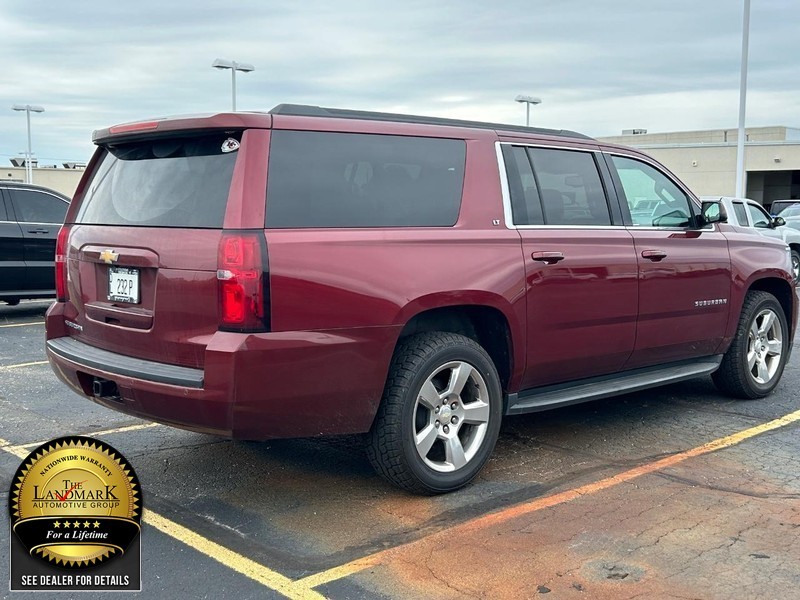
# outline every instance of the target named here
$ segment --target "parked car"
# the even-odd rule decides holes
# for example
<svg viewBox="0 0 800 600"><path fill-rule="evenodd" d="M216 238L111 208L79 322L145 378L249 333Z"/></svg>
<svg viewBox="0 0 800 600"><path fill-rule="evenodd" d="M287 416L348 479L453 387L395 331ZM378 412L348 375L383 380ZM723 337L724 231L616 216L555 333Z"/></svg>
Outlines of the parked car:
<svg viewBox="0 0 800 600"><path fill-rule="evenodd" d="M786 208L781 212L780 216L784 221L785 225L796 230L800 230L800 203Z"/></svg>
<svg viewBox="0 0 800 600"><path fill-rule="evenodd" d="M784 226L787 222L783 214L778 217L773 217L758 203L749 199L713 196L703 196L700 200L710 200L722 202L726 209L729 222L742 227L751 228L761 235L783 240L790 248L792 267L792 272L795 283L800 283L800 232L793 228ZM792 210L791 206L783 211Z"/></svg>
<svg viewBox="0 0 800 600"><path fill-rule="evenodd" d="M774 390L784 369L796 327L797 309L787 245L728 225L720 203L702 203L657 161L634 149L602 143L575 132L282 104L268 114L242 113L130 123L94 132L97 150L79 186L57 242L57 301L46 314L47 353L55 373L75 391L115 410L191 430L244 439L366 433L369 460L384 478L410 491L433 494L457 489L472 480L492 453L503 416L538 411L711 374L720 389L739 398L760 398ZM631 218L631 207L653 200L653 211Z"/></svg>
<svg viewBox="0 0 800 600"><path fill-rule="evenodd" d="M10 182L0 182L0 300L14 306L22 299L55 297L54 259L57 233L63 223L70 199L55 191L39 186Z"/></svg>
<svg viewBox="0 0 800 600"><path fill-rule="evenodd" d="M789 207L794 206L800 206L800 200L793 199L791 200L779 200L773 201L770 207L770 213L774 216L780 215L783 211Z"/></svg>

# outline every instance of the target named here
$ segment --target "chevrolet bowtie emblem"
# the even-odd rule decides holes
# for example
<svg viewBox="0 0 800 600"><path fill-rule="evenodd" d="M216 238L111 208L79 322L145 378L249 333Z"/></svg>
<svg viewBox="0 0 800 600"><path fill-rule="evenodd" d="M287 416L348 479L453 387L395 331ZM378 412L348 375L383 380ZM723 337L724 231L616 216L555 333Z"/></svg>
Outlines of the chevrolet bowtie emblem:
<svg viewBox="0 0 800 600"><path fill-rule="evenodd" d="M99 254L99 258L106 263L110 264L117 261L119 257L119 254L115 252L111 249L106 249Z"/></svg>

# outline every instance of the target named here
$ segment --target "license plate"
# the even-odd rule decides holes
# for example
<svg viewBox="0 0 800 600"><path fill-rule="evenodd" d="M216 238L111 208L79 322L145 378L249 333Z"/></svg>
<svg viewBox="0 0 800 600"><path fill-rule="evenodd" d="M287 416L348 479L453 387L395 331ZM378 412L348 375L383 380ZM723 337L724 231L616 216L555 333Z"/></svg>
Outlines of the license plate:
<svg viewBox="0 0 800 600"><path fill-rule="evenodd" d="M108 273L109 277L108 300L112 301L139 304L139 269L116 267L110 267Z"/></svg>

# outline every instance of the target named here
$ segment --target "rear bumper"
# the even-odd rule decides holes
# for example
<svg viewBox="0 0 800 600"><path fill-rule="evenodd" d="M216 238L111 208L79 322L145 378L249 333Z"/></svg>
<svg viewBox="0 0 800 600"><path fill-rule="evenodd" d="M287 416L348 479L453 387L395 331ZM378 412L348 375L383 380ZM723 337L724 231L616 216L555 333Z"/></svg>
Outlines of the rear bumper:
<svg viewBox="0 0 800 600"><path fill-rule="evenodd" d="M114 410L194 431L241 439L264 439L282 437L301 437L364 432L370 428L380 400L391 356L399 330L393 327L319 332L292 332L259 334L215 333L206 349L203 369L195 369L132 357L100 349L69 335L56 303L47 313L47 356L56 375L76 392ZM116 398L95 398L92 393L92 384L96 377L116 383L119 394Z"/></svg>
<svg viewBox="0 0 800 600"><path fill-rule="evenodd" d="M140 359L119 354L96 348L70 337L63 337L47 341L46 345L49 353L72 362L119 376L138 378L144 380L156 383L163 383L185 387L199 389L203 389L203 370L184 367Z"/></svg>

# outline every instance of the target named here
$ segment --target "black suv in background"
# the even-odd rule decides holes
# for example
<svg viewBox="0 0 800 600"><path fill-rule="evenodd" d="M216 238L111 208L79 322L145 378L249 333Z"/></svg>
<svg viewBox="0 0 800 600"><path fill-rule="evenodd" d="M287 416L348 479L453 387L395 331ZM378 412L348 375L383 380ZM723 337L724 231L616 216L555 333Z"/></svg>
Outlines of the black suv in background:
<svg viewBox="0 0 800 600"><path fill-rule="evenodd" d="M10 182L0 182L0 300L12 305L18 304L20 299L55 297L54 259L57 234L65 216L70 200L58 192L39 186Z"/></svg>

